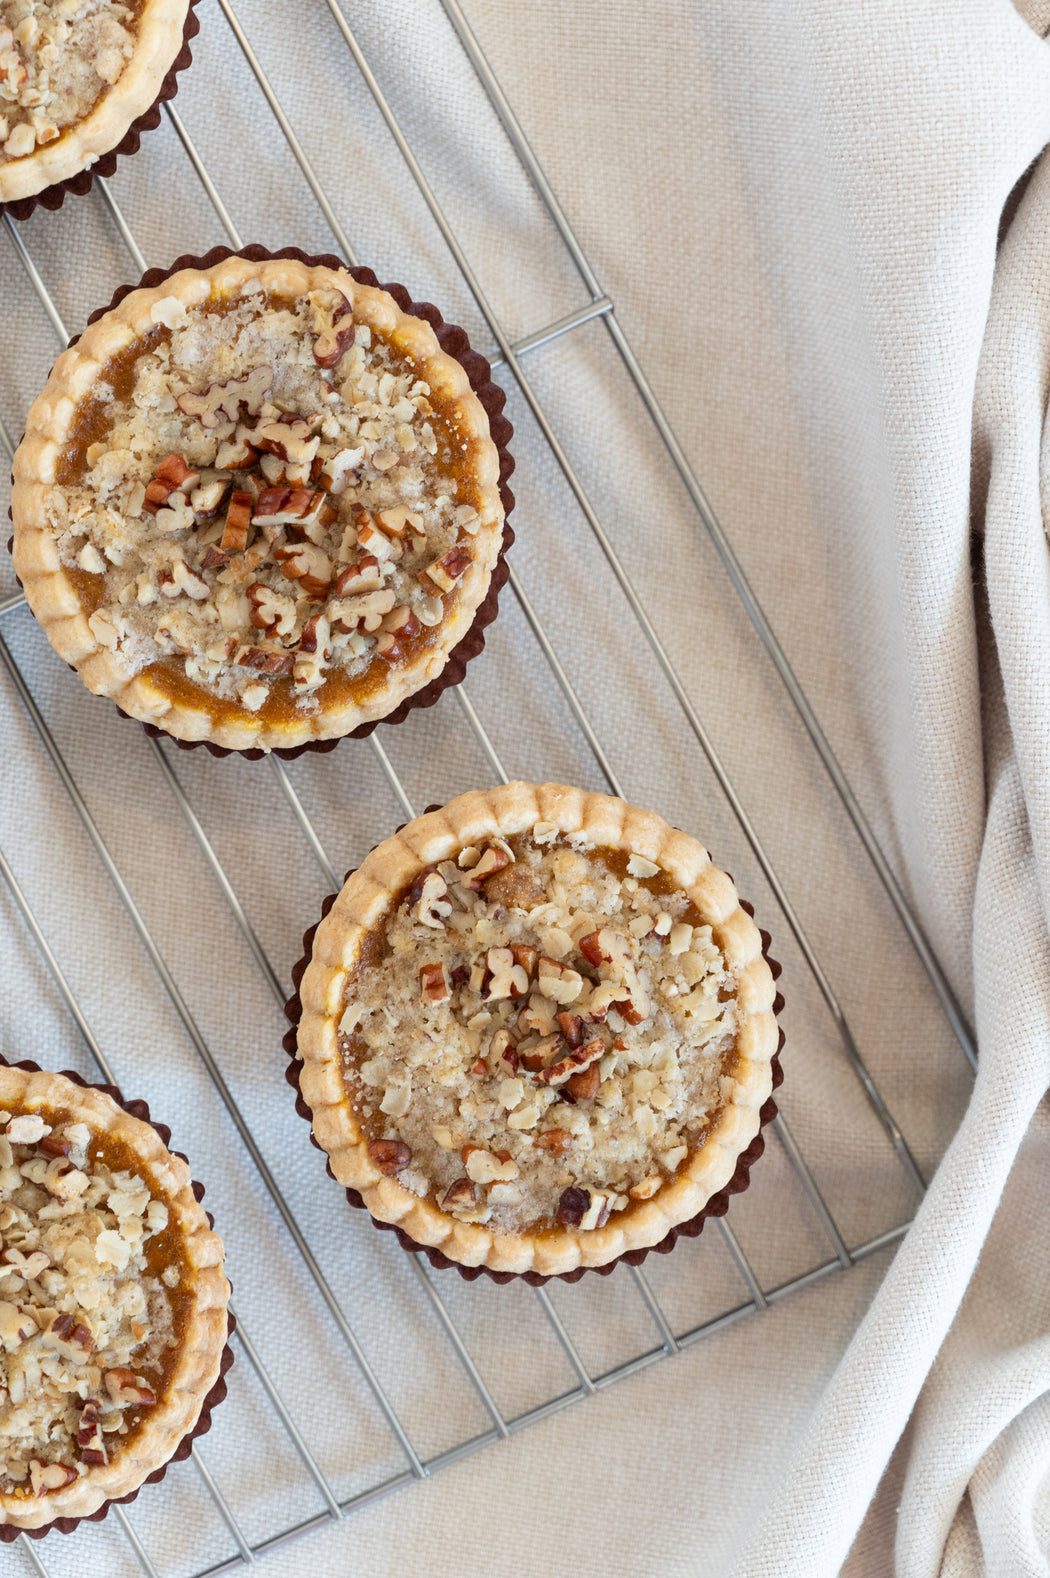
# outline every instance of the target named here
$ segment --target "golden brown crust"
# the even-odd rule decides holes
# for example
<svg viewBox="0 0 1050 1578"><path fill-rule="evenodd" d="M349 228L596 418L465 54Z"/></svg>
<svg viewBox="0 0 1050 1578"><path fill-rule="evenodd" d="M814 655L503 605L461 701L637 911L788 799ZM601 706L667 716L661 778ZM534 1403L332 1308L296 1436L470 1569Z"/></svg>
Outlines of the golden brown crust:
<svg viewBox="0 0 1050 1578"><path fill-rule="evenodd" d="M502 545L503 511L499 493L499 457L489 434L488 418L461 365L443 352L429 323L404 313L385 291L356 283L346 271L284 259L255 262L234 255L205 270L183 269L152 288L136 290L87 329L76 345L58 358L44 390L30 409L25 434L13 461L14 564L28 602L58 654L78 671L91 692L111 697L129 715L184 740L206 740L234 750L292 748L313 740L335 738L386 716L441 673L452 651L466 634L487 591ZM389 339L446 402L469 455L479 519L471 563L458 582L458 597L434 645L390 667L389 679L362 700L325 703L317 712L270 721L242 707L218 702L202 687L181 686L170 694L160 674L130 671L118 653L102 645L91 629L72 577L63 566L47 516L47 501L79 403L89 394L102 367L158 323L155 308L173 298L189 310L215 297L233 297L255 281L274 296L296 296L327 287L337 288L350 301L355 318Z"/></svg>
<svg viewBox="0 0 1050 1578"><path fill-rule="evenodd" d="M691 1218L732 1178L738 1158L759 1130L761 1109L772 1089L771 1062L777 1047L773 976L763 954L760 930L741 907L732 880L714 866L698 841L669 827L659 816L610 797L560 785L514 782L494 789L463 794L443 808L416 819L373 851L348 881L315 934L311 959L300 986L302 1010L298 1033L301 1094L313 1113L313 1129L339 1183L358 1191L374 1218L399 1225L416 1243L436 1247L459 1264L520 1273L562 1274L583 1266L600 1266L629 1250L652 1247L674 1227ZM337 1035L347 981L365 937L420 871L496 834L508 838L539 823L553 824L561 832L582 831L592 845L639 854L656 863L685 892L701 914L737 978L736 1099L722 1109L705 1143L651 1199L595 1230L567 1228L541 1234L499 1234L480 1223L460 1222L380 1172L370 1157L344 1083Z"/></svg>
<svg viewBox="0 0 1050 1578"><path fill-rule="evenodd" d="M117 147L133 124L156 100L166 76L181 48L189 0L146 0L137 26L134 52L115 84L106 90L84 119L66 128L57 140L39 147L32 154L0 164L0 203L14 202L32 196L91 167L100 156Z"/></svg>
<svg viewBox="0 0 1050 1578"><path fill-rule="evenodd" d="M135 1169L168 1208L170 1221L180 1229L183 1278L191 1280L194 1296L173 1368L157 1404L144 1413L141 1426L109 1464L96 1466L66 1487L36 1497L0 1492L0 1522L26 1529L38 1528L59 1518L88 1516L105 1502L136 1490L150 1474L167 1462L184 1436L194 1428L208 1393L217 1380L226 1339L229 1286L223 1271L223 1246L194 1195L188 1164L168 1151L155 1129L125 1112L104 1092L76 1085L60 1074L29 1071L0 1066L0 1107L14 1113L62 1111L133 1155Z"/></svg>

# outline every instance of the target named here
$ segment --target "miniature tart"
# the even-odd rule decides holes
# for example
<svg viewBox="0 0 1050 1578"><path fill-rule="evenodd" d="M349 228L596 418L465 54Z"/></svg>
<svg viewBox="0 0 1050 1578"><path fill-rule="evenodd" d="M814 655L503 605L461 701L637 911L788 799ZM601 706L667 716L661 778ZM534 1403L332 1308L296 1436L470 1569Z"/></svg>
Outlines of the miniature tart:
<svg viewBox="0 0 1050 1578"><path fill-rule="evenodd" d="M300 1089L336 1179L359 1192L372 1215L464 1265L549 1276L606 1264L627 1251L652 1246L699 1211L732 1177L739 1158L758 1131L777 1045L773 979L757 927L741 907L731 878L713 866L703 846L654 815L609 797L555 785L510 784L487 792L471 792L414 821L371 853L343 889L317 931L300 990Z"/></svg>
<svg viewBox="0 0 1050 1578"><path fill-rule="evenodd" d="M22 200L81 172L122 141L132 124L153 105L182 45L189 0L0 0L0 203Z"/></svg>
<svg viewBox="0 0 1050 1578"><path fill-rule="evenodd" d="M103 1092L79 1086L61 1075L2 1067L0 1079L0 1523L33 1530L60 1518L90 1515L106 1501L133 1492L168 1459L193 1426L218 1375L227 1332L228 1285L222 1270L223 1248L195 1197L186 1163L169 1152L154 1128L128 1114Z"/></svg>
<svg viewBox="0 0 1050 1578"><path fill-rule="evenodd" d="M14 560L28 600L55 647L94 692L109 695L129 714L185 740L207 739L222 747L273 749L338 737L384 716L439 675L486 597L503 538L498 457L486 414L461 365L441 350L431 325L402 311L387 292L356 283L347 271L280 258L254 262L234 255L206 270L184 269L154 288L136 290L94 324L59 360L33 408L13 466Z"/></svg>

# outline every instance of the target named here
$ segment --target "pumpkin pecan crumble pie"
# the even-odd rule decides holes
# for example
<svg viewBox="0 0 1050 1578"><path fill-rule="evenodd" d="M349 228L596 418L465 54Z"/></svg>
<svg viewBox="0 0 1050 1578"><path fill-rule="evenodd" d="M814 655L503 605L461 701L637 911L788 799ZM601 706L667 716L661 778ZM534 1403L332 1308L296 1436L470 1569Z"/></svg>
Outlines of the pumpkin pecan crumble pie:
<svg viewBox="0 0 1050 1578"><path fill-rule="evenodd" d="M773 980L758 927L741 906L731 879L713 866L703 846L650 813L605 796L556 785L512 784L483 793L469 793L414 821L377 848L351 876L318 930L300 987L299 1086L336 1179L360 1193L371 1214L462 1265L560 1275L656 1244L726 1186L759 1128L777 1045Z"/></svg>
<svg viewBox="0 0 1050 1578"><path fill-rule="evenodd" d="M182 269L153 288L133 290L62 356L32 410L13 466L14 565L55 649L77 668L88 687L182 740L206 739L221 747L274 749L335 738L386 716L440 675L487 597L504 536L498 458L485 410L460 363L442 351L431 324L404 312L387 292L358 282L345 270L283 259L228 256L207 270Z"/></svg>
<svg viewBox="0 0 1050 1578"><path fill-rule="evenodd" d="M153 105L182 45L189 0L0 0L0 204L25 199L86 169L121 142L133 123Z"/></svg>
<svg viewBox="0 0 1050 1578"><path fill-rule="evenodd" d="M75 1084L62 1075L4 1067L0 1069L0 1523L28 1530L93 1513L106 1501L133 1491L168 1459L195 1424L218 1371L227 1333L228 1285L222 1271L223 1249L195 1196L185 1162L171 1154L152 1125L131 1116L104 1092Z"/></svg>

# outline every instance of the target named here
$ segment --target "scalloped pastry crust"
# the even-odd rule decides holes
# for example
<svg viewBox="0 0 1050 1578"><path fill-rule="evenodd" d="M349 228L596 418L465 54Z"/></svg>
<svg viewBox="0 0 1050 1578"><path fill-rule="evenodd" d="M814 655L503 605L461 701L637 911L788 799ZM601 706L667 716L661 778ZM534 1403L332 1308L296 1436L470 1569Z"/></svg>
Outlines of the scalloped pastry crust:
<svg viewBox="0 0 1050 1578"><path fill-rule="evenodd" d="M57 360L44 390L30 409L25 434L13 461L14 564L28 602L57 653L77 670L91 692L110 697L129 715L184 740L205 740L233 750L286 748L343 735L386 716L441 673L486 596L502 544L504 514L499 494L499 459L486 414L459 362L442 352L433 329L427 322L402 312L388 292L356 283L347 272L285 258L254 262L234 255L206 270L184 269L152 288L136 290L96 322ZM300 298L308 292L335 288L351 303L355 320L387 342L428 383L464 453L478 518L470 527L471 560L443 614L434 643L409 650L360 696L322 696L318 710L310 712L257 713L178 674L168 686L163 666L154 664L139 671L97 637L69 567L63 562L48 515L49 502L80 406L90 395L104 368L181 306L187 311L251 294L260 286L269 297Z"/></svg>
<svg viewBox="0 0 1050 1578"><path fill-rule="evenodd" d="M189 0L145 0L135 28L134 51L115 83L104 91L84 118L63 129L59 138L22 157L0 161L0 204L30 197L81 172L121 142L133 123L152 106L181 47Z"/></svg>
<svg viewBox="0 0 1050 1578"><path fill-rule="evenodd" d="M0 1521L33 1530L62 1517L80 1518L96 1511L104 1502L133 1492L172 1456L179 1443L196 1424L207 1395L217 1379L228 1332L227 1309L230 1291L223 1269L224 1248L193 1193L188 1165L167 1150L154 1128L128 1114L103 1092L75 1085L59 1074L2 1067L0 1071L0 1107L17 1114L63 1112L63 1123L79 1122L132 1156L134 1170L167 1206L170 1221L180 1232L181 1289L188 1286L193 1296L170 1373L155 1405L142 1412L140 1425L108 1464L94 1466L68 1486L39 1495L0 1493Z"/></svg>
<svg viewBox="0 0 1050 1578"><path fill-rule="evenodd" d="M773 977L763 954L759 929L741 907L733 883L695 839L672 828L658 816L610 797L560 785L514 782L488 791L464 793L442 809L417 818L376 848L349 879L317 931L300 990L302 1009L298 1032L301 1092L312 1113L314 1135L328 1155L337 1181L360 1192L373 1217L399 1226L419 1245L436 1247L459 1264L519 1273L562 1274L583 1266L601 1266L630 1250L654 1246L674 1227L694 1216L732 1178L738 1159L760 1129L760 1110L771 1092L771 1061L777 1048ZM579 833L597 851L621 851L651 861L698 910L735 982L735 1095L714 1114L704 1140L650 1198L633 1202L597 1228L556 1227L534 1233L493 1231L482 1222L460 1220L380 1171L371 1158L344 1071L339 1035L349 979L369 935L384 926L407 889L423 870L491 839L529 833L539 823L563 834Z"/></svg>

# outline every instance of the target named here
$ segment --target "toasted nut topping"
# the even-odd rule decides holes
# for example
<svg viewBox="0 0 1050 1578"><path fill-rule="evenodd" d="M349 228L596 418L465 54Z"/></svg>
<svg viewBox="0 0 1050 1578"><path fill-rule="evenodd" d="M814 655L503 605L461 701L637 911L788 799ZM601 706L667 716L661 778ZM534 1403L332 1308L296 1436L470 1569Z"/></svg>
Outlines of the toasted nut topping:
<svg viewBox="0 0 1050 1578"><path fill-rule="evenodd" d="M479 891L488 879L511 864L511 856L504 850L494 847L489 847L484 851L476 865L462 879L462 886L471 891Z"/></svg>
<svg viewBox="0 0 1050 1578"><path fill-rule="evenodd" d="M477 1192L475 1184L468 1178L464 1177L454 1181L449 1187L442 1199L441 1204L444 1209L453 1210L460 1208L473 1208L477 1200Z"/></svg>
<svg viewBox="0 0 1050 1578"><path fill-rule="evenodd" d="M422 874L422 879L418 884L418 893L412 906L414 917L424 925L434 929L442 929L453 907L448 899L448 887L443 877L436 870L432 869ZM413 884L413 894L417 885Z"/></svg>
<svg viewBox="0 0 1050 1578"><path fill-rule="evenodd" d="M367 1149L370 1158L383 1175L391 1176L407 1167L412 1160L412 1151L404 1141L376 1140L369 1143Z"/></svg>
<svg viewBox="0 0 1050 1578"><path fill-rule="evenodd" d="M259 366L242 379L232 379L220 384L214 384L202 394L187 393L177 396L177 404L183 412L198 419L205 428L214 428L218 423L221 412L233 423L237 420L240 406L244 405L254 416L257 412L263 397L273 383L273 368Z"/></svg>
<svg viewBox="0 0 1050 1578"><path fill-rule="evenodd" d="M310 299L313 310L313 325L316 336L313 353L316 363L323 368L334 368L355 340L355 326L350 305L341 293L332 288L310 293Z"/></svg>
<svg viewBox="0 0 1050 1578"><path fill-rule="evenodd" d="M592 1063L586 1070L570 1075L565 1087L572 1096L577 1099L592 1099L596 1095L601 1083L600 1071L597 1063Z"/></svg>
<svg viewBox="0 0 1050 1578"><path fill-rule="evenodd" d="M539 1071L535 1077L537 1083L549 1086L559 1086L565 1084L572 1074L588 1068L605 1054L605 1047L600 1038L596 1038L580 1047L569 1049L558 1060Z"/></svg>
<svg viewBox="0 0 1050 1578"><path fill-rule="evenodd" d="M575 1001L583 989L583 977L573 969L545 956L540 956L537 972L537 985L543 996L556 1003L567 1004Z"/></svg>
<svg viewBox="0 0 1050 1578"><path fill-rule="evenodd" d="M108 1370L103 1377L103 1384L108 1395L113 1403L138 1406L154 1406L157 1400L153 1391L128 1368L119 1367Z"/></svg>
<svg viewBox="0 0 1050 1578"><path fill-rule="evenodd" d="M70 1466L60 1463L42 1464L38 1459L31 1459L29 1467L31 1484L34 1495L41 1495L59 1489L72 1482L77 1477L76 1470Z"/></svg>
<svg viewBox="0 0 1050 1578"><path fill-rule="evenodd" d="M43 1118L36 1114L25 1114L13 1118L6 1124L5 1135L14 1144L35 1144L51 1131L50 1127L45 1123Z"/></svg>
<svg viewBox="0 0 1050 1578"><path fill-rule="evenodd" d="M482 994L488 1002L510 997L519 997L525 995L529 987L529 980L524 968L514 962L513 954L509 948L489 948L486 957L486 965L491 977Z"/></svg>
<svg viewBox="0 0 1050 1578"><path fill-rule="evenodd" d="M231 494L228 506L226 523L221 540L221 548L228 552L242 552L246 547L251 526L252 506L252 494L243 490L234 490Z"/></svg>
<svg viewBox="0 0 1050 1578"><path fill-rule="evenodd" d="M500 1155L478 1147L467 1147L461 1152L468 1177L476 1183L487 1185L496 1182L511 1182L519 1177L519 1169L516 1163L508 1157L504 1160Z"/></svg>
<svg viewBox="0 0 1050 1578"><path fill-rule="evenodd" d="M571 1148L573 1143L573 1136L570 1131L559 1128L538 1132L533 1138L533 1145L537 1148L544 1150L553 1156L565 1155Z"/></svg>
<svg viewBox="0 0 1050 1578"><path fill-rule="evenodd" d="M419 971L420 999L424 1006L438 1006L448 1001L451 996L451 986L444 961L422 965Z"/></svg>
<svg viewBox="0 0 1050 1578"><path fill-rule="evenodd" d="M425 585L428 581L432 588L439 592L449 592L471 563L471 553L464 548L456 547L430 565L420 576Z"/></svg>

